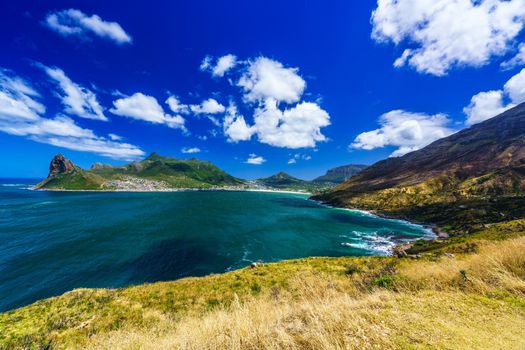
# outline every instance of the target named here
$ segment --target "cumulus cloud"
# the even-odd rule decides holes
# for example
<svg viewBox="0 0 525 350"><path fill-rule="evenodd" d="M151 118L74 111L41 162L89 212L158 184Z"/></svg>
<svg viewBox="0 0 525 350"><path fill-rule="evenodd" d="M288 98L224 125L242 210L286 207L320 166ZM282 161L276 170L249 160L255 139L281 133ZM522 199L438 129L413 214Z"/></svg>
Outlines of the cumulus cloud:
<svg viewBox="0 0 525 350"><path fill-rule="evenodd" d="M92 130L82 128L71 119L62 115L51 118L44 117L45 107L38 101L40 94L34 90L30 83L24 80L7 70L0 69L0 131L13 135L26 137L35 141L73 150L91 152L116 159L133 160L143 156L144 152L137 146L97 136Z"/></svg>
<svg viewBox="0 0 525 350"><path fill-rule="evenodd" d="M396 67L408 65L420 72L441 76L454 67L467 66L482 66L488 63L492 57L506 54L512 47L512 42L522 30L525 22L525 2L520 0L378 0L376 9L372 14L372 38L379 42L389 42L406 47L402 54L395 62Z"/></svg>
<svg viewBox="0 0 525 350"><path fill-rule="evenodd" d="M197 105L191 105L190 108L193 113L198 114L216 114L225 112L226 108L216 100L212 98L210 98Z"/></svg>
<svg viewBox="0 0 525 350"><path fill-rule="evenodd" d="M247 164L256 165L260 165L267 161L262 157L252 153L253 154L250 154L248 159L244 162Z"/></svg>
<svg viewBox="0 0 525 350"><path fill-rule="evenodd" d="M106 121L109 119L103 114L103 109L99 103L96 96L92 91L73 82L70 78L66 76L63 70L55 67L48 67L42 65L42 67L52 80L57 83L61 91L59 95L65 108L65 112L82 118Z"/></svg>
<svg viewBox="0 0 525 350"><path fill-rule="evenodd" d="M265 57L259 57L252 61L249 61L248 66L239 80L238 84L245 92L244 98L249 102L264 101L269 98L273 99L279 102L293 103L299 101L306 87L306 83L302 77L298 75L298 68L285 68L282 63Z"/></svg>
<svg viewBox="0 0 525 350"><path fill-rule="evenodd" d="M232 54L227 54L216 59L214 64L214 58L210 56L206 56L201 63L200 68L201 71L210 71L213 77L224 77L225 74L230 71L239 63L236 56Z"/></svg>
<svg viewBox="0 0 525 350"><path fill-rule="evenodd" d="M464 108L464 112L467 116L466 124L471 125L476 124L500 114L501 113L513 106L504 104L504 93L500 90L495 91L481 92L473 96L469 105Z"/></svg>
<svg viewBox="0 0 525 350"><path fill-rule="evenodd" d="M227 137L228 141L236 143L237 142L250 140L255 131L254 127L248 126L243 116L238 114L237 107L232 104L227 108L227 112L223 124L224 133Z"/></svg>
<svg viewBox="0 0 525 350"><path fill-rule="evenodd" d="M116 22L103 21L98 15L89 16L77 9L69 9L50 13L46 18L45 23L49 28L63 36L73 36L86 37L86 35L95 35L112 41L118 44L132 43L132 37Z"/></svg>
<svg viewBox="0 0 525 350"><path fill-rule="evenodd" d="M485 92L481 92L473 96L469 105L463 110L467 117L466 124L471 125L478 123L496 116L520 103L525 102L525 68L523 70L508 80L503 89Z"/></svg>
<svg viewBox="0 0 525 350"><path fill-rule="evenodd" d="M294 158L292 158L288 160L288 164L296 164L297 162L298 161Z"/></svg>
<svg viewBox="0 0 525 350"><path fill-rule="evenodd" d="M223 56L218 59L216 64L212 71L212 75L218 77L222 77L237 64L237 58L235 55L229 54L224 56Z"/></svg>
<svg viewBox="0 0 525 350"><path fill-rule="evenodd" d="M450 122L449 118L443 114L430 115L422 113L414 113L401 110L394 110L381 116L379 120L381 127L374 130L362 133L356 137L350 148L367 150L371 150L388 146L394 146L398 148L390 155L393 157L398 157L410 152L420 149L436 140L447 136L455 132L447 126Z"/></svg>
<svg viewBox="0 0 525 350"><path fill-rule="evenodd" d="M511 69L518 66L522 66L525 65L525 43L523 43L519 45L518 51L515 56L501 64L501 67L506 70Z"/></svg>
<svg viewBox="0 0 525 350"><path fill-rule="evenodd" d="M165 113L162 107L154 97L143 94L139 92L134 94L131 96L118 99L113 102L114 108L110 109L110 112L116 115L127 117L138 120L141 120L156 124L163 124L171 128L180 129L186 132L185 124L185 120L182 116L178 115L173 116Z"/></svg>
<svg viewBox="0 0 525 350"><path fill-rule="evenodd" d="M190 111L189 106L181 103L178 98L179 97L174 96L170 96L166 101L170 109L173 113L182 114L188 114Z"/></svg>
<svg viewBox="0 0 525 350"><path fill-rule="evenodd" d="M253 121L247 120L245 116L238 113L237 107L231 103L227 109L217 103L216 112L225 114L222 123L223 131L229 142L249 141L255 135L259 142L278 147L292 148L315 147L317 142L326 141L326 137L321 133L321 128L330 125L330 115L316 103L301 101L303 95L306 88L306 82L299 74L298 68L287 67L280 62L266 57L261 56L251 59L240 61L233 55L222 56L217 61L217 65L213 65L214 59L208 55L202 62L201 69L212 71L218 67L227 68L226 72L232 70L230 81L236 81L236 85L240 90L245 107L253 112ZM204 108L204 104L191 107L192 111L199 114Z"/></svg>
<svg viewBox="0 0 525 350"><path fill-rule="evenodd" d="M321 128L330 125L330 118L329 114L314 103L308 102L302 102L291 108L282 110L278 108L276 100L268 99L264 105L256 109L254 113L254 129L260 142L274 146L296 149L297 148L315 147L317 142L326 141L326 137L321 133Z"/></svg>
<svg viewBox="0 0 525 350"><path fill-rule="evenodd" d="M201 152L200 148L194 147L185 147L181 149L181 152L185 154L193 154Z"/></svg>

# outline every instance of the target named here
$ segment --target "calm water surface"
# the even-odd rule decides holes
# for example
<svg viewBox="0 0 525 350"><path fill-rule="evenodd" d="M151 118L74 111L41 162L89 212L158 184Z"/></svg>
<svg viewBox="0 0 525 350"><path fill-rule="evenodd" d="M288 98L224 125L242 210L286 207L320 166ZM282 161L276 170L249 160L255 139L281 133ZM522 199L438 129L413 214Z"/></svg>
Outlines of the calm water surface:
<svg viewBox="0 0 525 350"><path fill-rule="evenodd" d="M8 179L0 179L0 312L14 308L79 287L115 287L217 273L244 267L253 261L262 260L266 262L310 256L332 256L386 254L395 243L430 235L429 231L419 226L400 221L383 219L365 213L324 207L302 195L253 192L110 193L68 192L44 192L27 190L35 181Z"/></svg>

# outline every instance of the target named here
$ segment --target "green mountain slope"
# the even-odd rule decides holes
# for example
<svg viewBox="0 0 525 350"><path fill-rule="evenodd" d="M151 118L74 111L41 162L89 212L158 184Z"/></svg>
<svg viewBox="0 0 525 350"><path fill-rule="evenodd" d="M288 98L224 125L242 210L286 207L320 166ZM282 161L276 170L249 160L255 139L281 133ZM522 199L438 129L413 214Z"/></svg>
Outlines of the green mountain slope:
<svg viewBox="0 0 525 350"><path fill-rule="evenodd" d="M293 188L306 187L309 181L302 180L294 177L284 172L280 172L270 177L259 179L257 181L258 183L268 187L284 189L289 188Z"/></svg>
<svg viewBox="0 0 525 350"><path fill-rule="evenodd" d="M162 156L154 153L147 158L139 162L135 162L122 166L113 166L96 163L90 170L83 170L73 164L62 156L56 156L51 163L49 177L38 185L38 189L65 189L76 190L83 189L88 190L109 189L143 189L141 190L180 188L203 188L233 186L239 186L244 185L244 181L233 177L209 162L196 159L181 160Z"/></svg>
<svg viewBox="0 0 525 350"><path fill-rule="evenodd" d="M381 161L365 169L331 191L314 198L334 205L366 209L376 211L384 214L404 217L414 220L438 223L450 229L472 229L471 225L481 225L499 221L519 218L525 215L525 115L525 104L522 104L498 116L447 137L439 140L424 148L399 158L392 158Z"/></svg>

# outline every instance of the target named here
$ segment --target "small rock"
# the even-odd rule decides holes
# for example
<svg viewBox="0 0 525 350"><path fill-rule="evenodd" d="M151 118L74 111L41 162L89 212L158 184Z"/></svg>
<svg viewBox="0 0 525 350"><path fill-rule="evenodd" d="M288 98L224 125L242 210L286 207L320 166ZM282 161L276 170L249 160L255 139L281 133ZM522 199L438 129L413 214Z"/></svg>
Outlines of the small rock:
<svg viewBox="0 0 525 350"><path fill-rule="evenodd" d="M255 268L257 268L258 267L258 263L256 262L252 262L250 266L252 269Z"/></svg>

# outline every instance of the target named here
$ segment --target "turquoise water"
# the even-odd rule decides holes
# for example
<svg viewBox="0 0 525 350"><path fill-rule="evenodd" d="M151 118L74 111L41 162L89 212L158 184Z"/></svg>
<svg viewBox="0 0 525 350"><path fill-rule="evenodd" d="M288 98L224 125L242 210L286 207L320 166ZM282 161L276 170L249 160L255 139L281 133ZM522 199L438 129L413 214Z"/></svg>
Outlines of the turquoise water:
<svg viewBox="0 0 525 350"><path fill-rule="evenodd" d="M330 256L386 254L394 243L429 235L422 227L395 220L382 219L364 213L324 207L302 195L253 192L198 192L142 193L43 192L26 189L35 181L0 179L0 312L14 308L79 287L115 287L217 273L244 267L257 260L268 262L310 256Z"/></svg>

